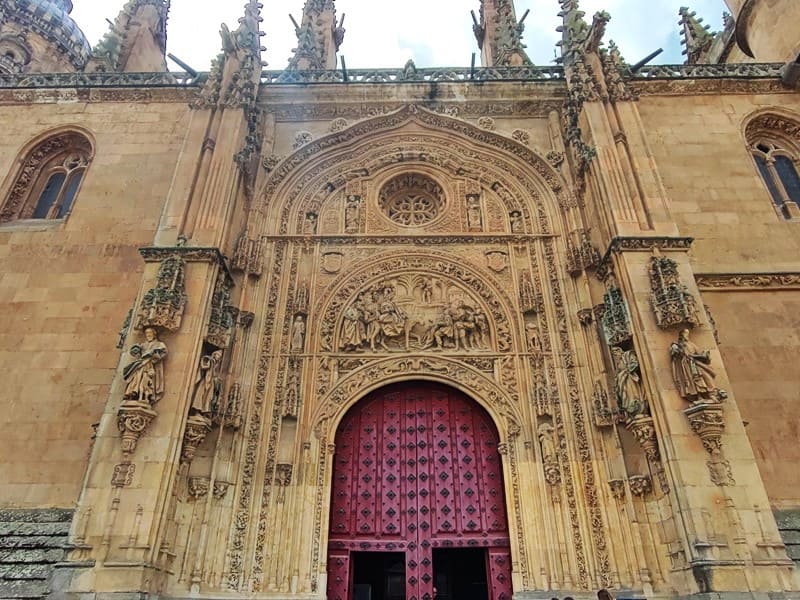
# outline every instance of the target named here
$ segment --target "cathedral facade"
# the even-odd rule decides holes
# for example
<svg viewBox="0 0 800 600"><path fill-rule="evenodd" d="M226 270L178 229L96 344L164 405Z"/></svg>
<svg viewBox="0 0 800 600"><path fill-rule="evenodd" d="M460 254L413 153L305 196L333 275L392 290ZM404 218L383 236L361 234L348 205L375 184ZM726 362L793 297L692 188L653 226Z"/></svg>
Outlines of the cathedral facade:
<svg viewBox="0 0 800 600"><path fill-rule="evenodd" d="M560 0L561 64L537 68L527 56L512 0L481 0L474 27L481 63L470 68L349 70L336 59L345 34L332 0L306 0L293 57L282 71L262 70L261 5L249 0L236 28L221 27L222 49L208 73L166 71L167 0L130 0L94 49L70 16L71 0L0 0L0 282L2 441L0 449L0 598L128 599L247 598L358 600L529 600L568 596L586 600L605 588L618 598L787 599L800 595L799 371L793 363L800 344L800 124L798 8L793 0L730 0L723 32L710 33L687 8L679 16L688 59L684 65L630 65L604 36L608 13L586 18L575 0Z"/></svg>

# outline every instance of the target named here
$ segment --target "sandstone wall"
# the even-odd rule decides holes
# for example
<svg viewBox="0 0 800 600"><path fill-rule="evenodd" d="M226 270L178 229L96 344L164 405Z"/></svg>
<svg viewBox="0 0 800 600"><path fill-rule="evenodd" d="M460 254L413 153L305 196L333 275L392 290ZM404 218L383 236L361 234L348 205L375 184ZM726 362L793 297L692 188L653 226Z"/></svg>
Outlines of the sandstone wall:
<svg viewBox="0 0 800 600"><path fill-rule="evenodd" d="M78 496L91 444L92 426L100 418L120 355L117 334L136 296L144 264L136 249L151 244L184 138L189 110L185 102L168 103L83 102L47 103L0 107L3 135L0 141L0 171L5 195L15 175L20 150L35 137L60 126L80 126L94 137L95 155L69 217L64 221L25 221L0 225L0 371L4 374L0 399L4 413L0 429L0 479L3 483L0 505L7 507L73 506Z"/></svg>
<svg viewBox="0 0 800 600"><path fill-rule="evenodd" d="M697 95L689 96L642 96L639 105L644 125L671 203L670 209L682 235L695 238L691 254L695 274L800 272L800 240L797 223L780 218L748 152L743 131L749 114L770 106L800 114L800 101L793 94L748 95ZM720 345L739 407L747 428L771 502L778 508L796 507L800 475L795 466L800 459L797 443L800 414L796 391L800 388L800 371L794 366L800 343L797 332L800 324L800 286L775 280L759 282L726 280L722 277L711 277L699 285L719 331Z"/></svg>

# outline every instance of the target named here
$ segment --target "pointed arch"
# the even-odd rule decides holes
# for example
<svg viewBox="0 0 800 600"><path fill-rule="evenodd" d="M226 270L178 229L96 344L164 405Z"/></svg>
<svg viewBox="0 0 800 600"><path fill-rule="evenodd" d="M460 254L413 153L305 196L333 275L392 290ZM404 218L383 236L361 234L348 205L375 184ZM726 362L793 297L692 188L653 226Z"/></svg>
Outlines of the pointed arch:
<svg viewBox="0 0 800 600"><path fill-rule="evenodd" d="M540 155L520 142L453 117L432 112L416 105L410 104L397 111L367 119L303 145L276 165L264 183L260 195L265 227L279 227L277 234L303 233L303 219L310 213L317 215L322 205L331 194L346 189L350 183L400 165L409 169L421 167L436 170L448 177L469 177L501 197L508 212L519 211L525 224L520 233L559 233L566 230L559 208L573 204L571 193L560 174Z"/></svg>
<svg viewBox="0 0 800 600"><path fill-rule="evenodd" d="M19 167L13 177L0 211L0 223L24 219L63 219L69 215L80 190L81 185L94 155L94 146L89 133L76 127L45 132L29 143L22 151L18 160Z"/></svg>

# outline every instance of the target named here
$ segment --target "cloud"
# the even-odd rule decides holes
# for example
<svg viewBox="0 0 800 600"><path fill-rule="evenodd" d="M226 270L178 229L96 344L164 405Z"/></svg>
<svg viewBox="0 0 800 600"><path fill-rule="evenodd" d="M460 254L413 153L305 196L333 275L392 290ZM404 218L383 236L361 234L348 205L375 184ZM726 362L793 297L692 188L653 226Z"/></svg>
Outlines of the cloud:
<svg viewBox="0 0 800 600"><path fill-rule="evenodd" d="M453 66L469 66L472 52L479 52L472 31L470 11L479 9L479 0L405 0L402 4L360 0L336 0L339 14L345 13L347 34L341 50L350 68L401 67L411 57L418 67ZM606 9L612 16L606 39L615 39L627 61L635 62L660 46L666 50L655 62L670 63L683 62L678 43L678 9L682 3L668 0L581 0L588 21L596 10ZM244 0L173 0L168 33L169 51L199 70L208 69L211 61L220 51L219 26L223 21L234 28L243 11ZM554 45L561 37L554 29L560 24L558 0L516 0L517 15L521 17L527 8L531 11L525 22L525 40L529 55L536 64L552 65ZM263 28L266 33L263 43L268 49L265 56L271 70L284 68L296 43L293 27L288 17L290 11L298 21L302 13L303 0L272 0L265 3ZM81 0L76 2L73 15L93 45L108 28L105 18L114 20L125 0ZM691 5L715 30L721 28L721 14L725 8L723 0L692 0Z"/></svg>

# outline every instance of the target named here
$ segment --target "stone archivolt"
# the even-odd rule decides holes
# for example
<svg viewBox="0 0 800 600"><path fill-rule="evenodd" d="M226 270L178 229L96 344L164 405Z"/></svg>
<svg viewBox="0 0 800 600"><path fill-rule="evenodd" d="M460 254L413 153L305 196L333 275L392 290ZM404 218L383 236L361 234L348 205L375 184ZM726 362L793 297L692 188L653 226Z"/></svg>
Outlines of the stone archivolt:
<svg viewBox="0 0 800 600"><path fill-rule="evenodd" d="M558 206L565 204L562 197L568 194L564 181L546 159L524 145L461 120L428 111L410 104L396 112L365 120L309 143L287 157L270 172L261 191L262 211L270 214L266 222L280 224L280 234L302 231L303 216L310 212L318 213L324 200L354 181L368 181L373 174L401 164L406 171L418 166L439 171L448 180L471 179L501 198L507 213L520 210L524 223L524 233L549 233L553 227L548 216L558 214ZM453 143L453 135L463 138L463 143ZM542 199L547 199L549 206L542 206Z"/></svg>

